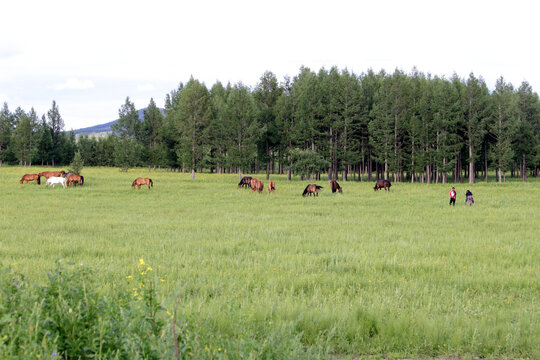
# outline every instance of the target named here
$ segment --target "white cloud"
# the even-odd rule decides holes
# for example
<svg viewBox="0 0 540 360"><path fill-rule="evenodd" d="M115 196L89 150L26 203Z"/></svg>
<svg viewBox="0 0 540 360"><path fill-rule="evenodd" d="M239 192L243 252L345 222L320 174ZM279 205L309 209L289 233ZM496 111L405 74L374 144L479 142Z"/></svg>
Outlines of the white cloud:
<svg viewBox="0 0 540 360"><path fill-rule="evenodd" d="M94 83L90 80L81 80L77 78L71 77L72 78L68 78L66 82L54 85L50 88L57 90L74 89L78 90L85 89L89 89L94 88Z"/></svg>
<svg viewBox="0 0 540 360"><path fill-rule="evenodd" d="M138 85L137 87L137 91L145 92L150 91L154 91L155 89L154 85L152 84L147 83L147 84Z"/></svg>

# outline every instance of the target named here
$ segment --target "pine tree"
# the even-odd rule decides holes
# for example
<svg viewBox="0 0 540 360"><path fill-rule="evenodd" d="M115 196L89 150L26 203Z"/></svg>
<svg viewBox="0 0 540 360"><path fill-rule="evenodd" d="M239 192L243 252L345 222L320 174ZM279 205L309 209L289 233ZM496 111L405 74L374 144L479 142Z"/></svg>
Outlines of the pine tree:
<svg viewBox="0 0 540 360"><path fill-rule="evenodd" d="M261 133L259 125L255 119L256 110L254 102L248 87L240 83L232 87L228 95L226 106L226 127L230 130L231 142L228 148L228 153L230 164L238 169L239 178L241 178L242 171L245 171L254 160L257 149L257 142Z"/></svg>
<svg viewBox="0 0 540 360"><path fill-rule="evenodd" d="M499 183L505 181L505 172L509 170L514 155L511 143L513 139L516 128L516 100L513 88L511 84L506 83L501 76L496 82L495 90L492 95L493 103L494 107L493 120L490 125L491 133L495 139L492 155L497 171L497 175Z"/></svg>
<svg viewBox="0 0 540 360"><path fill-rule="evenodd" d="M480 148L486 129L486 119L490 116L489 99L489 92L483 79L478 79L471 73L468 79L464 90L463 99L465 111L465 143L467 147L469 167L469 183L475 183L475 163L478 158Z"/></svg>
<svg viewBox="0 0 540 360"><path fill-rule="evenodd" d="M0 168L2 165L2 163L7 157L6 151L9 145L12 134L14 130L14 119L13 115L9 112L8 103L4 102L2 110L0 112Z"/></svg>
<svg viewBox="0 0 540 360"><path fill-rule="evenodd" d="M527 82L523 82L517 91L517 122L516 126L517 130L514 135L513 143L513 147L515 155L515 160L519 167L523 181L527 182L527 170L537 168L540 164L534 162L540 154L538 151L540 143L540 101L538 95L534 93L531 87Z"/></svg>
<svg viewBox="0 0 540 360"><path fill-rule="evenodd" d="M81 151L77 151L75 154L68 170L71 173L75 174L80 175L84 165L84 161L80 152Z"/></svg>
<svg viewBox="0 0 540 360"><path fill-rule="evenodd" d="M176 152L179 160L183 167L189 168L192 173L192 179L195 179L195 172L203 158L207 144L208 146L206 129L211 113L209 92L205 85L191 78L180 94L177 107L174 110L174 118L180 138L180 143Z"/></svg>
<svg viewBox="0 0 540 360"><path fill-rule="evenodd" d="M59 159L62 150L60 145L62 133L64 128L64 122L60 114L59 109L54 99L51 108L47 113L48 123L50 129L51 135L52 145L51 154L52 166L55 166L55 162Z"/></svg>
<svg viewBox="0 0 540 360"><path fill-rule="evenodd" d="M282 92L282 90L275 75L271 72L267 71L261 76L260 81L257 85L254 91L253 96L258 109L258 117L262 134L259 144L259 153L262 159L266 164L266 179L268 180L272 164L273 156L273 151L279 144L279 137L276 126L276 103Z"/></svg>
<svg viewBox="0 0 540 360"><path fill-rule="evenodd" d="M137 150L138 146L135 136L137 135L139 128L139 118L134 104L130 100L128 96L125 102L119 110L119 118L116 124L111 125L112 133L119 137L115 147L114 156L116 165L127 172L130 167L136 165L138 160L138 154Z"/></svg>
<svg viewBox="0 0 540 360"><path fill-rule="evenodd" d="M49 126L47 123L45 116L42 116L41 124L39 128L38 135L37 156L37 160L40 161L42 166L46 164L48 165L50 160L52 159L52 147L53 149L51 131Z"/></svg>

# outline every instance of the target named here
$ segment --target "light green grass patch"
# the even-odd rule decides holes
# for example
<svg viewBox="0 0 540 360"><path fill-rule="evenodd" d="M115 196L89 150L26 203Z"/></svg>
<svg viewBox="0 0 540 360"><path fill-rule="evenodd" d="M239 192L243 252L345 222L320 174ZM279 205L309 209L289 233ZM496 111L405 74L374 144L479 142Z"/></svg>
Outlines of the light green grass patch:
<svg viewBox="0 0 540 360"><path fill-rule="evenodd" d="M188 174L133 169L127 173L109 168L84 168L85 186L49 189L42 185L18 184L22 174L44 170L40 168L1 167L0 176L0 252L2 262L40 283L58 259L84 264L97 270L105 291L128 285L125 279L140 257L153 267L164 301L172 304L180 293L182 312L201 321L208 330L233 339L248 329L263 340L267 334L297 335L304 347L315 347L328 354L476 355L490 357L540 358L540 260L540 180L531 178L529 182L455 184L458 195L456 207L448 207L450 185L394 183L390 192L373 191L373 182L340 182L344 194L331 194L329 181L316 182L324 187L318 198L300 196L308 181L288 181L282 176L271 176L277 187L275 194L268 194L264 174L258 176L266 185L262 196L237 187L238 175L198 174L193 182ZM153 178L154 187L131 190L131 182L138 176ZM472 208L464 205L465 190L473 191L476 203Z"/></svg>

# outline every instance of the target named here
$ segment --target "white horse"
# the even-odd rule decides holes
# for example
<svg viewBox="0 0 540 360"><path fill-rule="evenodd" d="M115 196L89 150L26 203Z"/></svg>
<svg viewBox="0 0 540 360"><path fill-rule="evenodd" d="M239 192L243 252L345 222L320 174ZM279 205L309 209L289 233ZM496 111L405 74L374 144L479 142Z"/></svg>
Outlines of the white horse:
<svg viewBox="0 0 540 360"><path fill-rule="evenodd" d="M46 184L47 187L50 187L51 184L54 189L55 184L62 184L63 188L66 188L66 179L62 177L49 177L51 178L47 179Z"/></svg>

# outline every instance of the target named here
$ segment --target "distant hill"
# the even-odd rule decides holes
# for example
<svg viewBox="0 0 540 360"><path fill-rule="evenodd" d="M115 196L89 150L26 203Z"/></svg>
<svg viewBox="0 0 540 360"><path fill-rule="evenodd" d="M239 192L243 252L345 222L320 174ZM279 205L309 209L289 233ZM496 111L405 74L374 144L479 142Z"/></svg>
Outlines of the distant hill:
<svg viewBox="0 0 540 360"><path fill-rule="evenodd" d="M115 124L119 120L114 120L106 123L93 126L74 130L75 135L79 136L82 135L102 135L100 136L106 135L112 132L111 125ZM144 111L147 108L137 110L139 119L141 122L144 118ZM164 109L159 108L161 112L164 116Z"/></svg>

